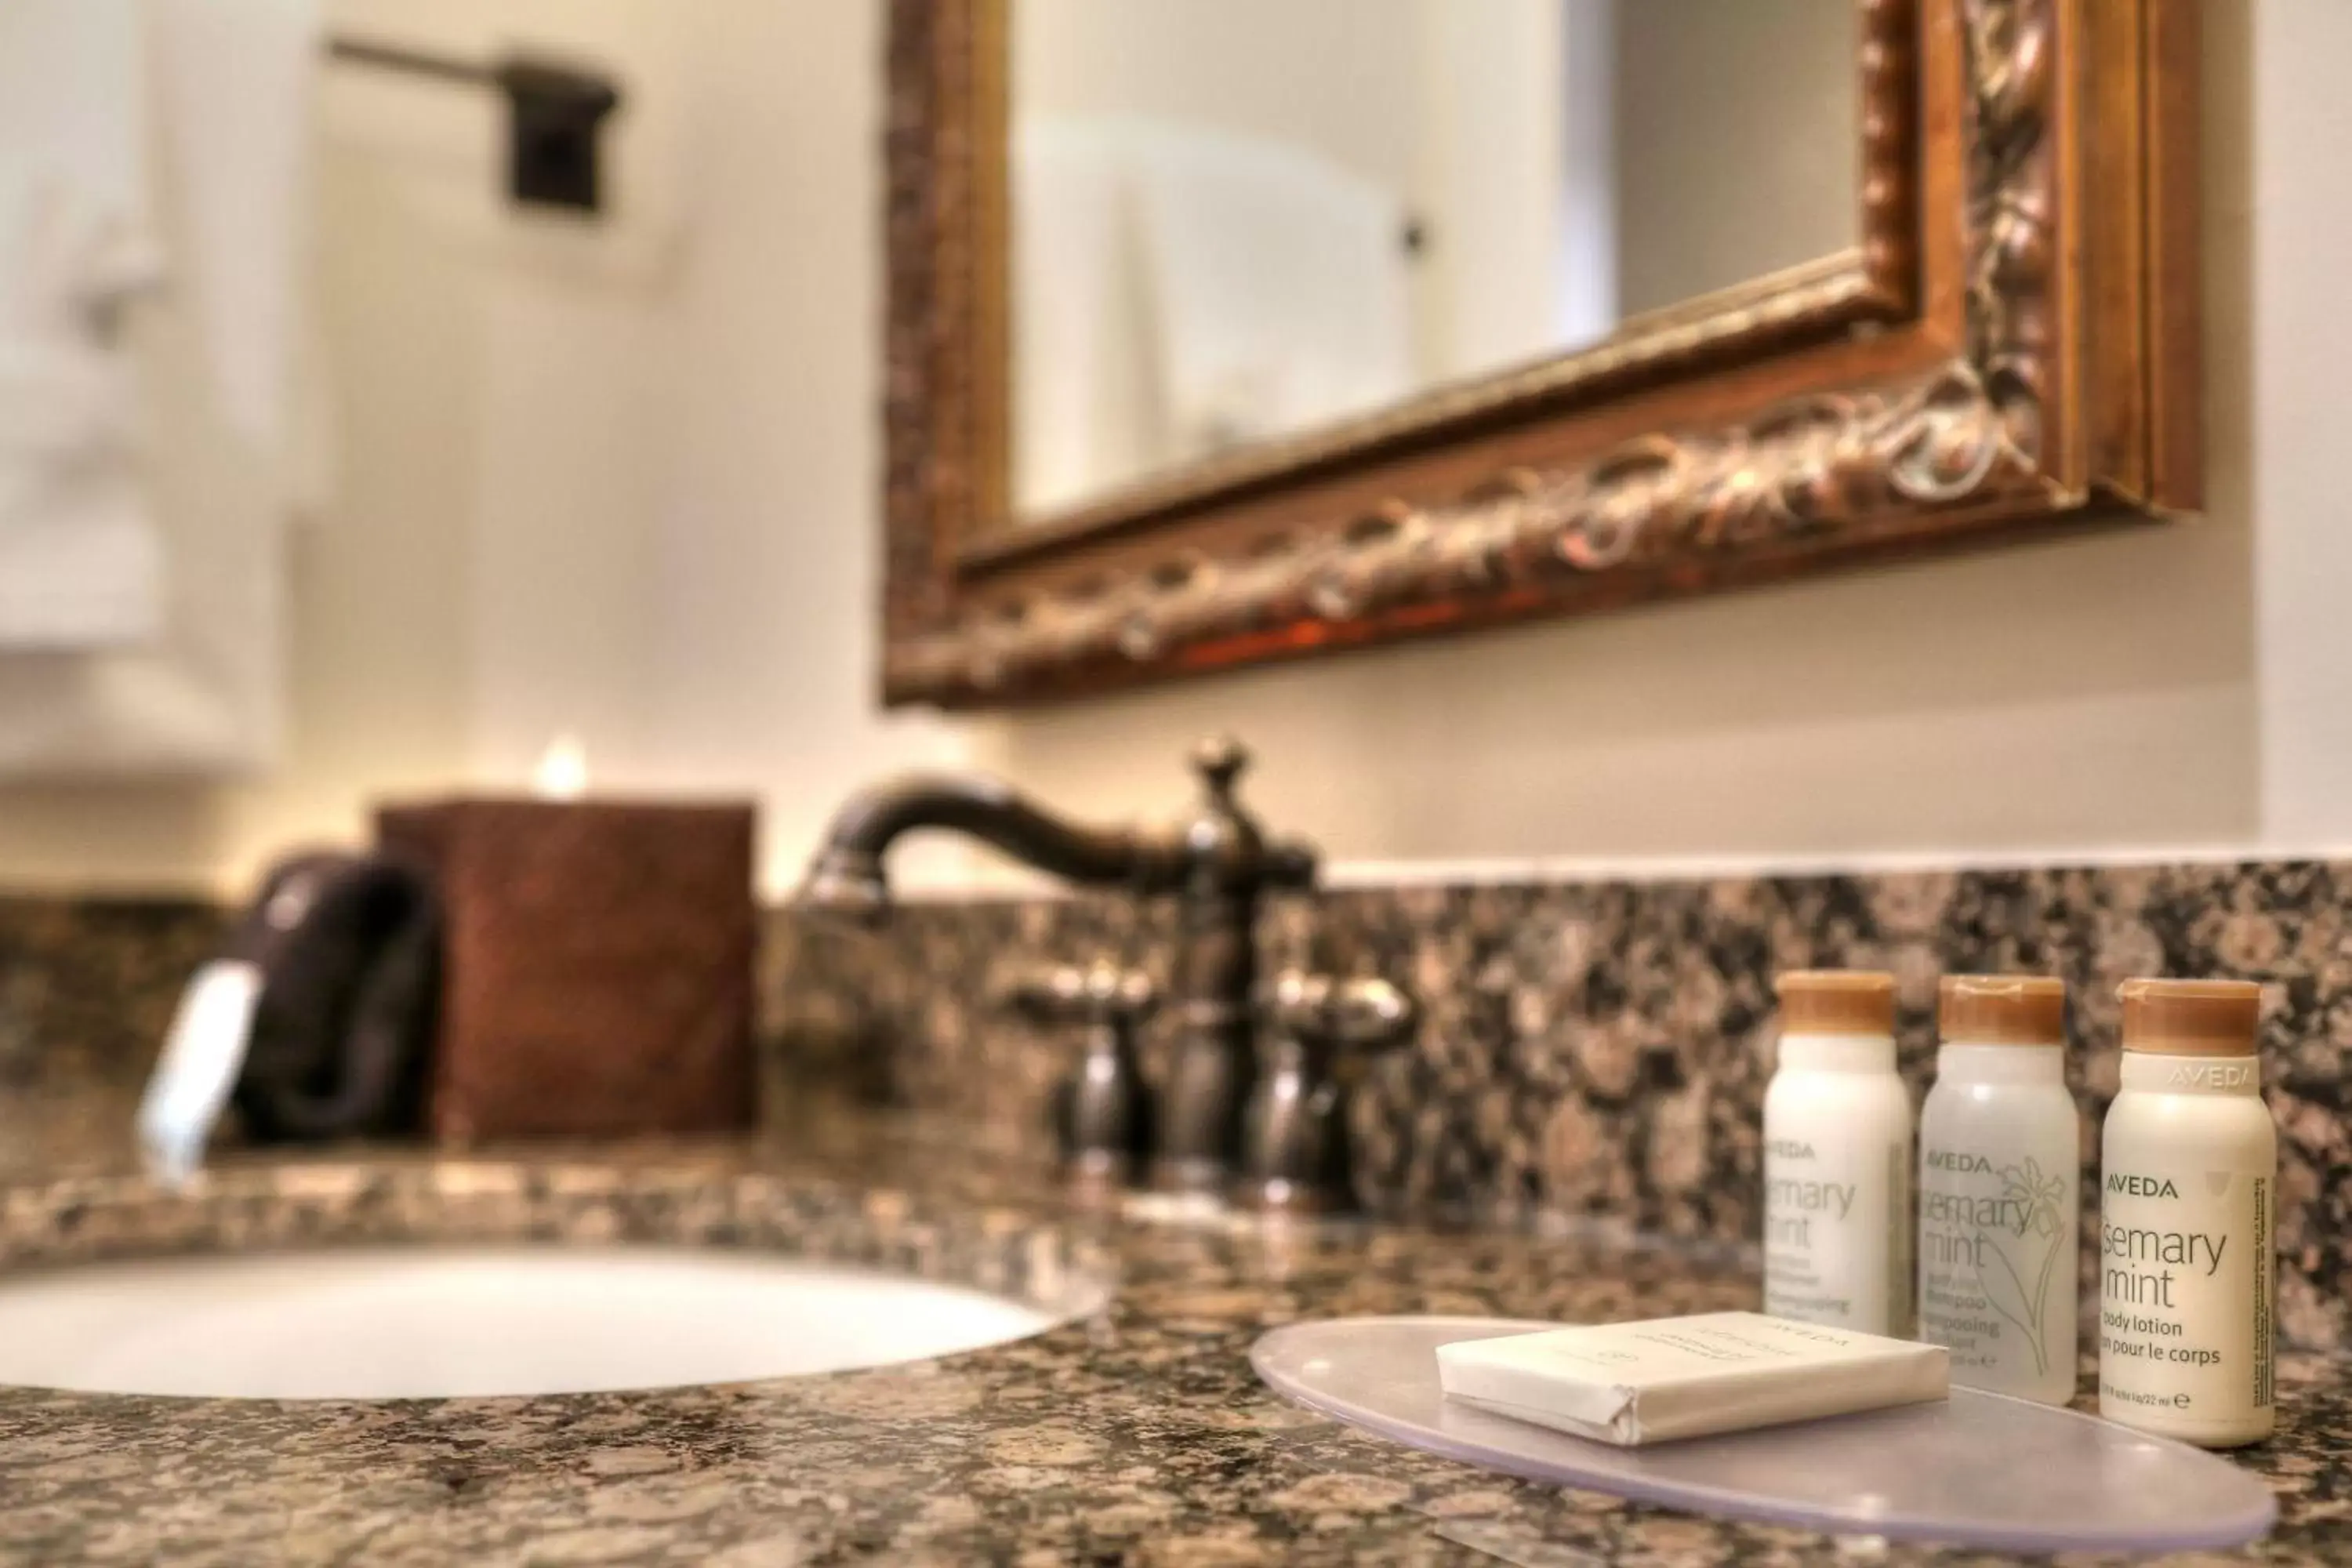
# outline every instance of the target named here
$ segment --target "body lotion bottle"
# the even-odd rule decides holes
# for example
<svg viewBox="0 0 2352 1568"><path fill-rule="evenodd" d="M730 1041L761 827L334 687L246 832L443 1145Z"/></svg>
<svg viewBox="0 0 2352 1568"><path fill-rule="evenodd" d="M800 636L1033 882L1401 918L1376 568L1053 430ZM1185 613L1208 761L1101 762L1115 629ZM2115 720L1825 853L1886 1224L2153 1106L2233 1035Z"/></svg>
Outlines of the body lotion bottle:
<svg viewBox="0 0 2352 1568"><path fill-rule="evenodd" d="M2101 1415L2121 1424L2205 1447L2228 1447L2261 1440L2273 1432L2275 1128L2259 1089L2259 987L2245 983L2135 980L2124 984L2120 1089L2104 1125L2099 1247L2101 1289L2099 1384Z"/></svg>
<svg viewBox="0 0 2352 1568"><path fill-rule="evenodd" d="M2063 1406L2076 1392L2079 1328L2081 1123L2065 1079L2063 983L2045 976L1946 976L1940 986L1937 1075L1921 1116L1917 1245L1920 1338L1948 1348L1951 1382Z"/></svg>
<svg viewBox="0 0 2352 1568"><path fill-rule="evenodd" d="M1875 973L1819 971L1784 973L1775 985L1782 1005L1778 1059L1764 1105L1764 1309L1769 1315L1890 1337L1908 1337L1912 1321L1911 1184L1913 1115L1908 1093L1896 1072L1893 977Z"/></svg>

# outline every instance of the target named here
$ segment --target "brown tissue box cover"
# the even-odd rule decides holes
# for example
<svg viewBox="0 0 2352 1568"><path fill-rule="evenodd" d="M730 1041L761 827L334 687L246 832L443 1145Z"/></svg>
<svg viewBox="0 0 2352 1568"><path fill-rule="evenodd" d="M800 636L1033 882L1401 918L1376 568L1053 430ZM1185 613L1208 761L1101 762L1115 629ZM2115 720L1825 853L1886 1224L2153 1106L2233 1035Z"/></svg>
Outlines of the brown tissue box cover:
<svg viewBox="0 0 2352 1568"><path fill-rule="evenodd" d="M754 812L749 805L679 805L589 801L467 800L384 808L377 814L380 844L433 870L444 899L446 929L440 1023L427 1099L427 1121L436 1139L463 1143L511 1136L707 1132L738 1130L753 1122Z"/></svg>

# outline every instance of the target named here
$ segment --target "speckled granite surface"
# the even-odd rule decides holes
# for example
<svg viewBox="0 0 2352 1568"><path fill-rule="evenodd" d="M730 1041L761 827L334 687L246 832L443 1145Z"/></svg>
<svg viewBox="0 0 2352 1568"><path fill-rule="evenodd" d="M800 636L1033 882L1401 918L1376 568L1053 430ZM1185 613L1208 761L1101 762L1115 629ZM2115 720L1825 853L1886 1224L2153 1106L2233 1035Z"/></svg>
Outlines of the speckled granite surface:
<svg viewBox="0 0 2352 1568"><path fill-rule="evenodd" d="M1353 1114L1361 1198L1386 1216L1467 1214L1510 1222L1538 1212L1604 1218L1642 1233L1745 1241L1756 1234L1760 1103L1770 1066L1771 975L1794 967L1885 967L1898 975L1903 1068L1921 1093L1932 1075L1934 987L1939 973L2014 970L2061 974L2071 990L2088 1183L2100 1117L2116 1087L2119 982L2137 975L2238 977L2266 984L2265 1089L2282 1130L2281 1322L2294 1342L2319 1347L2352 1342L2352 1142L2344 1114L2352 1099L2352 866L2296 863L1346 890L1276 904L1267 922L1266 961L1385 976L1408 986L1422 1004L1415 1038L1373 1064ZM809 926L788 913L772 920L766 994L793 1058L891 1100L993 1128L1032 1128L1069 1043L1023 1029L984 1003L1004 973L1025 963L1114 952L1164 967L1171 931L1168 910L1079 900L908 906L878 937Z"/></svg>
<svg viewBox="0 0 2352 1568"><path fill-rule="evenodd" d="M222 940L228 925L225 912L205 904L168 900L79 900L0 897L0 1173L68 1168L120 1143L183 986Z"/></svg>
<svg viewBox="0 0 2352 1568"><path fill-rule="evenodd" d="M404 1159L231 1166L200 1196L173 1200L117 1178L17 1188L0 1197L0 1265L158 1249L407 1238L692 1239L867 1260L1058 1303L1111 1279L1105 1304L1032 1340L927 1363L765 1384L577 1397L352 1404L154 1400L0 1388L0 1561L31 1563L1039 1563L1893 1564L1978 1563L1972 1554L1694 1519L1488 1475L1360 1435L1273 1397L1253 1381L1244 1352L1263 1327L1308 1317L1419 1310L1595 1321L1750 1303L1754 1278L1716 1250L1365 1226L1286 1230L1093 1221L1058 1211L1033 1172L974 1160L930 1130L830 1118L822 1139L784 1139L766 1151L669 1151L520 1165ZM2281 1528L2259 1547L2201 1561L2315 1565L2352 1555L2352 1388L2340 1363L2294 1356L2285 1367L2283 1435L2241 1458L2278 1491Z"/></svg>
<svg viewBox="0 0 2352 1568"><path fill-rule="evenodd" d="M2352 1096L2352 865L2279 863L1609 883L1349 889L1273 905L1265 934L1265 962L1385 975L1410 987L1422 1005L1415 1037L1372 1065L1353 1115L1361 1197L1384 1217L1583 1215L1639 1232L1740 1242L1753 1237L1759 1184L1758 1119L1769 1059L1770 975L1783 967L1885 966L1899 975L1905 1069L1923 1090L1931 1068L1934 979L1943 970L2019 969L2059 973L2072 984L2086 1153L2116 1079L2116 984L2135 974L2236 976L2266 984L2265 1088L2282 1130L2281 1312L2290 1342L2315 1348L2352 1343L2352 1141L2344 1116ZM1015 1024L988 1000L1024 965L1120 952L1165 973L1173 910L1097 900L908 905L877 936L772 915L763 961L766 1098L788 1109L813 1083L961 1121L972 1141L1017 1147L1037 1138L1045 1096L1071 1046ZM0 1160L51 1168L127 1116L179 984L219 935L221 916L198 905L0 900Z"/></svg>

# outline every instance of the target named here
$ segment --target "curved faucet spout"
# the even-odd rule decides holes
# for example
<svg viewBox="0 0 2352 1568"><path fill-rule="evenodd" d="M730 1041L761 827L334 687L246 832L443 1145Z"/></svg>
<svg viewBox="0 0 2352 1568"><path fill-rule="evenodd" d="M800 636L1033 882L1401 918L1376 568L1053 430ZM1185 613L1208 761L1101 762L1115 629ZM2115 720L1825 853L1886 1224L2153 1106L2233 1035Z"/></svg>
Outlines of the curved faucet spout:
<svg viewBox="0 0 2352 1568"><path fill-rule="evenodd" d="M890 903L885 859L891 846L906 833L926 829L951 830L977 839L1034 868L1079 885L1128 887L1140 892L1161 892L1181 886L1185 866L1181 845L1171 836L1136 828L1087 826L1055 816L1001 782L985 776L909 775L855 795L838 813L812 862L799 896L803 904L866 916L879 915Z"/></svg>
<svg viewBox="0 0 2352 1568"><path fill-rule="evenodd" d="M1254 1075L1252 1001L1256 970L1255 924L1263 899L1276 890L1312 889L1318 859L1311 847L1294 840L1270 840L1236 797L1235 785L1249 759L1239 743L1221 738L1203 742L1192 756L1203 793L1190 820L1163 830L1083 826L1049 813L997 780L982 776L916 775L884 784L854 796L837 815L811 864L798 898L801 904L877 921L889 909L886 856L901 835L935 827L961 833L1070 883L1178 896L1177 948L1170 965L1175 1025L1153 1180L1163 1186L1215 1188L1239 1149L1241 1115Z"/></svg>

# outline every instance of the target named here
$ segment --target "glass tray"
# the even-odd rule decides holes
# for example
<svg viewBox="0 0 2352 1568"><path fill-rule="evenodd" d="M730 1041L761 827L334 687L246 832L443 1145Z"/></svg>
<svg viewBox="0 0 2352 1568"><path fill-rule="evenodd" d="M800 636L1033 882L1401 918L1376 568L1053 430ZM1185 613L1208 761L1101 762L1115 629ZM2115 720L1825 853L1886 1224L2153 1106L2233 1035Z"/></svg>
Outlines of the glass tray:
<svg viewBox="0 0 2352 1568"><path fill-rule="evenodd" d="M1954 1389L1948 1401L1632 1448L1594 1442L1443 1400L1434 1351L1440 1343L1540 1331L1559 1324L1470 1318L1368 1318L1297 1324L1265 1334L1251 1350L1253 1368L1276 1392L1340 1420L1435 1454L1527 1478L1711 1516L2011 1552L2158 1552L2232 1547L2263 1536L2275 1520L2275 1501L2264 1482L2220 1457L2077 1413L1972 1390Z"/></svg>

